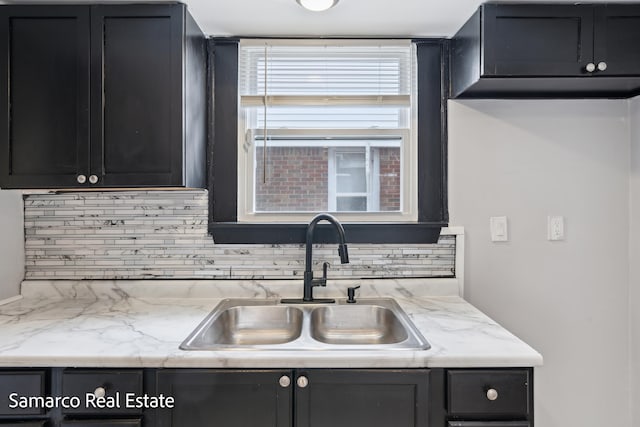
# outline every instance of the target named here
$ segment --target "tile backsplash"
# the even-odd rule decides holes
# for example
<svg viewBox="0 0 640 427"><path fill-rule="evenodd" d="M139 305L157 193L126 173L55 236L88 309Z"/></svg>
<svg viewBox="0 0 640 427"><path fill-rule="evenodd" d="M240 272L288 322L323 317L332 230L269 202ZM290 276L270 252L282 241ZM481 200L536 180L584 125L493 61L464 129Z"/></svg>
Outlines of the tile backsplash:
<svg viewBox="0 0 640 427"><path fill-rule="evenodd" d="M208 216L208 196L206 190L180 190L176 191L141 191L89 192L25 195L26 279L142 279L146 278L183 279L285 279L302 275L304 268L304 245L247 245L215 244L207 232ZM442 236L437 244L349 244L351 264L340 265L335 244L317 245L314 249L315 262L329 261L332 266L329 272L329 278L417 277L455 277L455 236Z"/></svg>

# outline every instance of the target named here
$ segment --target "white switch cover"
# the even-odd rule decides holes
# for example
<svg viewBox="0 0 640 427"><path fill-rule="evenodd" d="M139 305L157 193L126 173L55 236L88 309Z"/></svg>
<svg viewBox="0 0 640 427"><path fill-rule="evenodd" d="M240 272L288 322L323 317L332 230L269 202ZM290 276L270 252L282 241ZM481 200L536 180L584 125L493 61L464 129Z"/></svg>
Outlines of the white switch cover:
<svg viewBox="0 0 640 427"><path fill-rule="evenodd" d="M555 241L564 240L564 216L548 216L548 240Z"/></svg>
<svg viewBox="0 0 640 427"><path fill-rule="evenodd" d="M499 217L490 217L490 224L491 240L494 242L499 242L508 241L508 222L506 216Z"/></svg>

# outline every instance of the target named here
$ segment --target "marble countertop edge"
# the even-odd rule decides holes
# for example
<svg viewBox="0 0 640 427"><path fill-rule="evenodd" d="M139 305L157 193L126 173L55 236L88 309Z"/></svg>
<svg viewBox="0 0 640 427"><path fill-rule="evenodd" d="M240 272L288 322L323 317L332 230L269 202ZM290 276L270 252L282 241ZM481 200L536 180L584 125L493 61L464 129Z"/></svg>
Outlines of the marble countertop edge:
<svg viewBox="0 0 640 427"><path fill-rule="evenodd" d="M450 282L400 281L386 280L374 283L368 282L362 297L394 297L432 346L429 350L382 350L378 351L338 350L286 350L182 351L178 346L214 307L224 298L280 298L292 288L296 297L299 289L290 282L273 284L256 281L243 281L232 286L228 283L163 283L149 295L150 282L136 283L112 281L87 282L83 281L34 283L26 283L26 296L0 307L0 367L178 368L287 368L456 368L529 367L542 365L542 355L456 294L458 289Z"/></svg>

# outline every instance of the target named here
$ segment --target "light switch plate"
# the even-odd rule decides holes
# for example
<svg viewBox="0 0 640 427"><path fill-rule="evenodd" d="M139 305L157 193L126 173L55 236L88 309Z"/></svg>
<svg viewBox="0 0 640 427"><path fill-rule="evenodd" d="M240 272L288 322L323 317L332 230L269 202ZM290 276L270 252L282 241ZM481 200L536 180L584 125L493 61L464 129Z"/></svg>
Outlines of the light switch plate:
<svg viewBox="0 0 640 427"><path fill-rule="evenodd" d="M490 224L491 240L494 242L501 242L508 241L508 221L506 216L502 216L498 217L490 217Z"/></svg>
<svg viewBox="0 0 640 427"><path fill-rule="evenodd" d="M548 233L547 238L551 241L555 241L564 240L565 236L564 227L564 216L548 216Z"/></svg>

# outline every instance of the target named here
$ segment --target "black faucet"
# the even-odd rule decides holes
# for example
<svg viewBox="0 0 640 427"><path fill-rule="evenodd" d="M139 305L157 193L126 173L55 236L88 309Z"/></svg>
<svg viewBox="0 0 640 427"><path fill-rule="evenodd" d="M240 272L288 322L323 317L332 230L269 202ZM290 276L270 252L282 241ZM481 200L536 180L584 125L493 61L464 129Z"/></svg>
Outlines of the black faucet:
<svg viewBox="0 0 640 427"><path fill-rule="evenodd" d="M339 240L338 252L342 264L349 263L348 251L345 241L345 237L344 228L334 216L326 213L322 213L317 215L312 219L307 228L306 233L305 263L303 300L289 299L283 299L282 303L332 303L336 301L332 299L313 299L313 287L318 286L326 286L328 262L323 263L323 277L318 279L314 279L312 267L312 248L316 224L324 220L332 224L337 229Z"/></svg>

